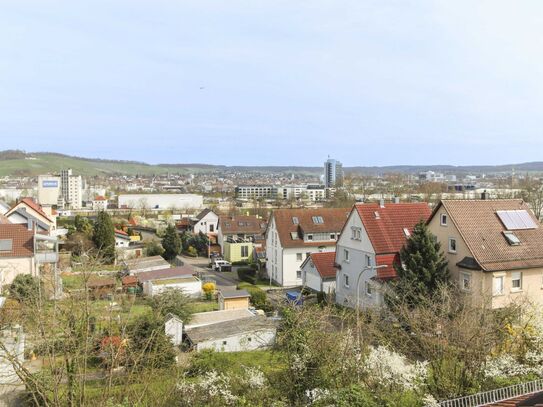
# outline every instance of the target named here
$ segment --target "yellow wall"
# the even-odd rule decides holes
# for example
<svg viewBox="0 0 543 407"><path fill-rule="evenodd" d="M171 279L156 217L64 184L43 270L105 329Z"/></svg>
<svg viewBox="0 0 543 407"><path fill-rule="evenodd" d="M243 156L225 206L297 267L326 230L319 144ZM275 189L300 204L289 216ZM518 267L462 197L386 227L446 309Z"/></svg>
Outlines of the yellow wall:
<svg viewBox="0 0 543 407"><path fill-rule="evenodd" d="M248 261L252 261L253 253L253 243L233 243L225 242L224 244L223 255L224 259L230 262ZM244 245L247 247L248 256L244 257L241 256L241 249Z"/></svg>
<svg viewBox="0 0 543 407"><path fill-rule="evenodd" d="M219 308L220 310L241 309L247 309L249 306L249 298L229 298L225 299L221 299L220 303L219 304Z"/></svg>

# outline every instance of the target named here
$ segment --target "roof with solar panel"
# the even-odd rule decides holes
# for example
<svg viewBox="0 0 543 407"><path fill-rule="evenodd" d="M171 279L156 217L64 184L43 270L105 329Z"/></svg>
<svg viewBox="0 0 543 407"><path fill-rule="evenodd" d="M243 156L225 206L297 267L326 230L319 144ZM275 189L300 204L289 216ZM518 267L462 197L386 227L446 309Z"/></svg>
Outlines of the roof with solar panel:
<svg viewBox="0 0 543 407"><path fill-rule="evenodd" d="M432 216L436 216L440 208L444 207L473 256L474 264L484 271L495 271L543 267L543 229L527 203L519 199L502 199L500 200L443 200L435 209Z"/></svg>

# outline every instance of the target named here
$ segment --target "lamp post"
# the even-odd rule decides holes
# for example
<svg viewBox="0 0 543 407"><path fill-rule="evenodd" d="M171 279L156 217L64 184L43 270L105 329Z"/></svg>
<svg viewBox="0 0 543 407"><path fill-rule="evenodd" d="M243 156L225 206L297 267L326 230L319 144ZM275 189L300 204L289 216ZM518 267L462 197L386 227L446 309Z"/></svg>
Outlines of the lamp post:
<svg viewBox="0 0 543 407"><path fill-rule="evenodd" d="M378 266L365 266L360 273L357 280L356 289L356 309L357 329L358 347L360 352L361 347L360 338L360 325L359 321L360 309L360 287L359 287L362 275L368 270L375 270L382 268L389 267L386 265L382 265Z"/></svg>

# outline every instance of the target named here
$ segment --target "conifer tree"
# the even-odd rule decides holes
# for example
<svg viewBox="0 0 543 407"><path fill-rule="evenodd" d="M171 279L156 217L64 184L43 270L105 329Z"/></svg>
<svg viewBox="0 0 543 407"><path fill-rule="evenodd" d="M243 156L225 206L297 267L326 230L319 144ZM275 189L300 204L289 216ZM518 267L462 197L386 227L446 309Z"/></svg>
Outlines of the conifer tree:
<svg viewBox="0 0 543 407"><path fill-rule="evenodd" d="M415 227L405 246L401 249L400 254L401 264L394 265L399 278L393 284L393 291L395 292L396 298L400 297L411 306L416 306L421 300L430 298L440 286L449 283L450 277L447 265L447 261L441 249L441 245L435 238L428 229L425 223L421 221Z"/></svg>
<svg viewBox="0 0 543 407"><path fill-rule="evenodd" d="M94 228L93 240L103 260L108 263L112 263L115 258L115 230L110 216L105 211L101 211L98 215Z"/></svg>
<svg viewBox="0 0 543 407"><path fill-rule="evenodd" d="M162 240L162 247L164 248L164 252L162 256L167 260L171 260L181 253L182 248L182 244L181 239L174 225L170 225L166 228L164 236Z"/></svg>

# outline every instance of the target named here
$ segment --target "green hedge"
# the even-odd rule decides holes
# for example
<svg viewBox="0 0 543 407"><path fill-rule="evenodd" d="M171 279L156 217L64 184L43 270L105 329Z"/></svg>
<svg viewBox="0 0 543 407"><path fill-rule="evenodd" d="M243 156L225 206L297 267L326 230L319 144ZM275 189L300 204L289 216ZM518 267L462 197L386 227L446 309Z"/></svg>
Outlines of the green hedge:
<svg viewBox="0 0 543 407"><path fill-rule="evenodd" d="M238 278L242 281L247 282L251 284L256 284L257 274L256 276L256 271L250 268L244 267L237 269Z"/></svg>
<svg viewBox="0 0 543 407"><path fill-rule="evenodd" d="M251 296L250 300L254 307L260 309L267 311L271 310L271 308L267 301L267 295L265 291L256 286L249 283L240 283L237 287L238 289L242 289L247 291Z"/></svg>

